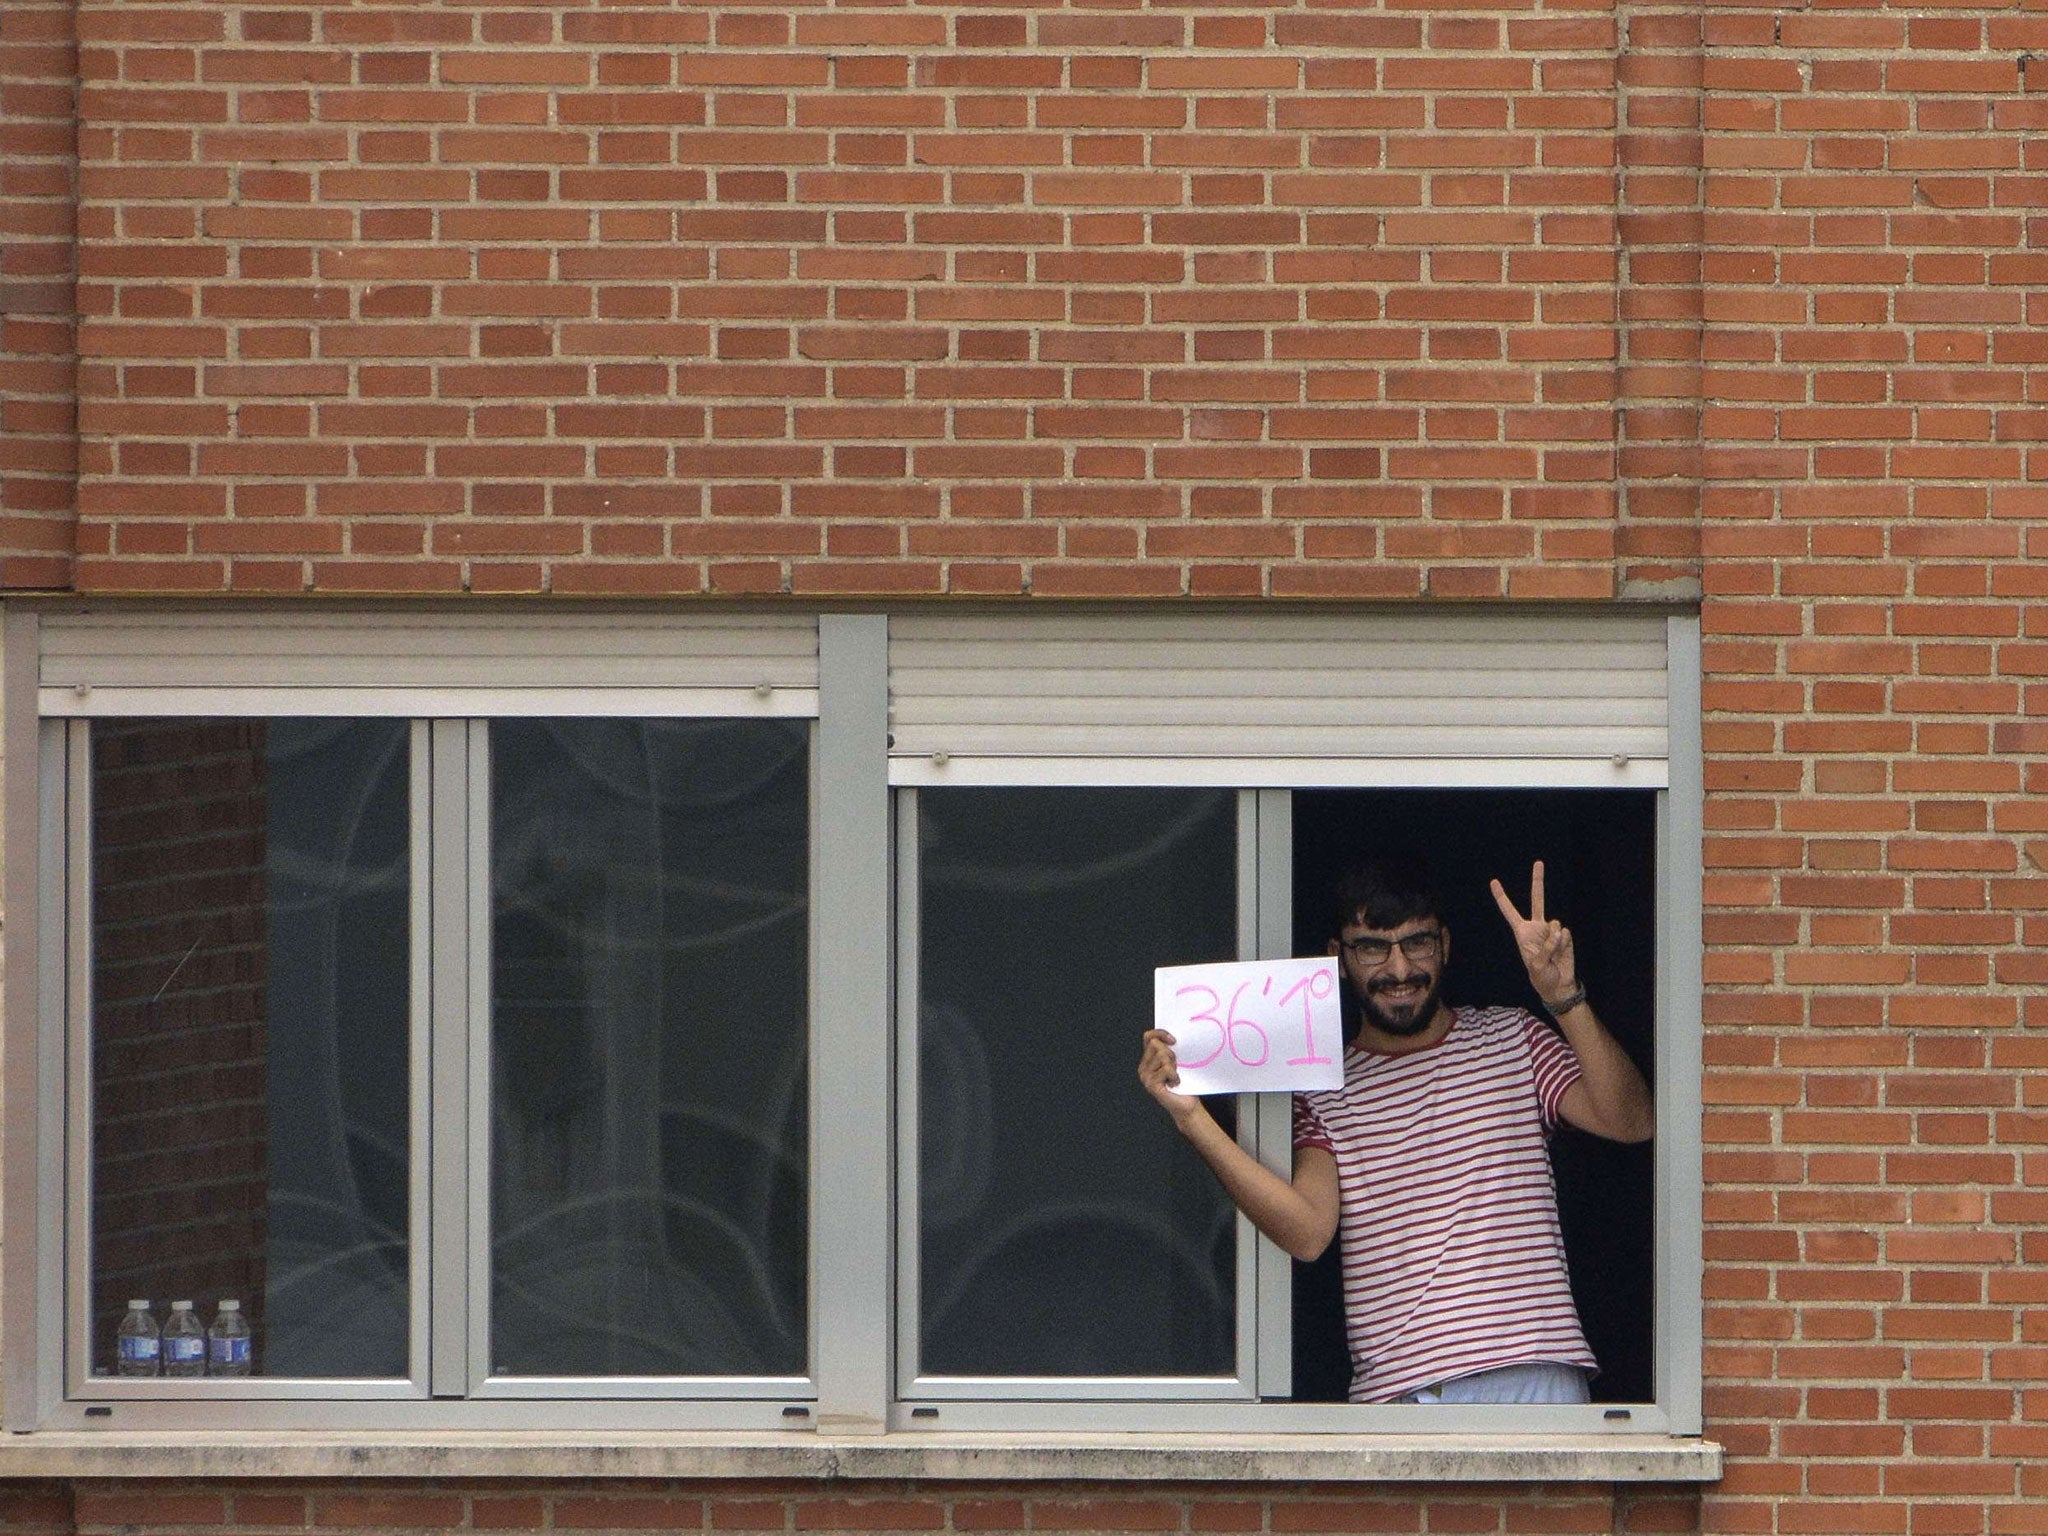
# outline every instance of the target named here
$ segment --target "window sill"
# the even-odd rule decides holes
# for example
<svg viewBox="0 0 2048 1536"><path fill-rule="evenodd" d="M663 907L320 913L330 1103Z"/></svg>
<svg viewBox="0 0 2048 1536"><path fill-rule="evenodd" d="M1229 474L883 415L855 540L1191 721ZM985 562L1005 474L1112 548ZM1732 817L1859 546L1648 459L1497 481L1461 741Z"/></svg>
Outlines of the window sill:
<svg viewBox="0 0 2048 1536"><path fill-rule="evenodd" d="M0 1446L0 1478L324 1478L333 1476L411 1478L867 1479L972 1481L1397 1482L1713 1482L1722 1475L1722 1447L1708 1440L1658 1435L1386 1435L921 1433L830 1437L813 1433L747 1436L709 1433L433 1432L429 1433L42 1431L6 1436Z"/></svg>

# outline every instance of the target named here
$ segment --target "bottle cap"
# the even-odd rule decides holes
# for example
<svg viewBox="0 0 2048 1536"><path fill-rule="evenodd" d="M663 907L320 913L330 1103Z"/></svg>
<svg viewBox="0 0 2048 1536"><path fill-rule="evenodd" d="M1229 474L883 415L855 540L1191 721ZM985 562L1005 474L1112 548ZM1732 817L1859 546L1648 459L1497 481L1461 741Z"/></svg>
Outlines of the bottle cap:
<svg viewBox="0 0 2048 1536"><path fill-rule="evenodd" d="M130 1299L127 1303L128 1310L147 1310L150 1302L146 1299Z"/></svg>
<svg viewBox="0 0 2048 1536"><path fill-rule="evenodd" d="M172 1311L188 1311L192 1309L193 1303L189 1300L176 1300L172 1302Z"/></svg>
<svg viewBox="0 0 2048 1536"><path fill-rule="evenodd" d="M219 1304L219 1310L223 1312L236 1312L240 1310L240 1302L236 1299L224 1299Z"/></svg>

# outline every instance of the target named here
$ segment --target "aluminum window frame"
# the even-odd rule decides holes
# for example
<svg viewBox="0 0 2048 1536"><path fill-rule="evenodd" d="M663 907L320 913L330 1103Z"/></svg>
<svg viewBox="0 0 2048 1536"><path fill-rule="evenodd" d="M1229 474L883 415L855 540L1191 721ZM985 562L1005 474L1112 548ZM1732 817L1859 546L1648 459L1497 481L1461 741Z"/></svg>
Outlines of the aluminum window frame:
<svg viewBox="0 0 2048 1536"><path fill-rule="evenodd" d="M60 1416L89 1418L121 1404L120 1420L204 1427L249 1421L249 1416L205 1405L316 1404L327 1418L348 1419L353 1403L554 1403L644 1399L661 1403L660 1424L708 1428L782 1427L789 1407L816 1396L812 1377L499 1377L487 1370L490 1317L490 847L489 719L411 719L409 733L410 972L409 1369L401 1378L265 1377L127 1380L90 1374L91 1120L90 954L87 941L64 946L63 1026L65 1274L59 1290L65 1342ZM62 792L47 796L43 840L65 872L55 927L86 940L91 931L90 718L54 720L43 733L45 777ZM389 1424L412 1422L400 1412L375 1417Z"/></svg>
<svg viewBox="0 0 2048 1536"><path fill-rule="evenodd" d="M891 1424L901 1429L1275 1433L1699 1433L1699 1312L1684 1299L1697 1296L1700 1259L1698 1009L1681 1007L1680 997L1697 998L1697 947L1684 944L1682 934L1697 931L1699 860L1685 861L1682 828L1687 791L1683 783L1656 791L1658 961L1655 1078L1658 1126L1653 1149L1656 1210L1652 1402L1572 1405L1432 1406L1288 1402L1293 1345L1292 1258L1238 1216L1240 1356L1253 1366L1230 1382L1190 1378L942 1378L916 1375L917 1251L915 1070L917 949L914 918L899 926L897 1048L901 1073L897 1229L903 1261L897 1303L901 1396ZM1241 958L1286 958L1293 949L1292 790L1240 790L1240 857L1253 850L1253 868L1239 868ZM1239 1094L1239 1141L1284 1177L1292 1172L1292 1106L1288 1094ZM898 905L906 914L916 909L915 785L899 786ZM1486 787L1541 789L1558 787L1507 782Z"/></svg>
<svg viewBox="0 0 2048 1536"><path fill-rule="evenodd" d="M1582 762L1508 758L1444 765L1398 758L1307 766L1289 760L1200 763L1120 757L899 758L892 766L903 821L914 823L917 791L936 783L983 786L1167 787L1236 782L1255 851L1255 871L1240 870L1240 920L1254 927L1252 958L1279 958L1292 953L1292 793L1312 788L1649 788L1655 791L1657 973L1654 1024L1657 1128L1652 1150L1655 1211L1651 1402L1572 1405L1377 1405L1281 1402L1291 1387L1291 1259L1238 1218L1241 1275L1247 1241L1256 1250L1254 1302L1240 1296L1239 1327L1251 1326L1257 1402L1203 1399L1192 1380L1125 1382L1003 1380L978 1383L916 1376L915 1072L904 1073L897 1225L904 1262L897 1301L902 1394L891 1424L902 1429L1279 1433L1700 1433L1702 1256L1700 991L1703 804L1699 725L1699 627L1694 615L1671 615L1664 623L1669 751L1661 764L1631 759L1597 767ZM1284 1176L1292 1164L1290 1095L1240 1095L1240 1139ZM899 932L897 954L902 978L895 1048L911 1063L916 1060L916 935ZM915 830L899 836L899 908L916 911Z"/></svg>
<svg viewBox="0 0 2048 1536"><path fill-rule="evenodd" d="M91 720L72 716L43 738L46 753L54 746L64 790L61 816L43 826L44 839L64 851L63 930L76 939L64 949L64 1240L63 1379L65 1402L92 1404L167 1402L418 1400L427 1397L430 1198L428 1054L430 1008L425 954L432 933L427 907L429 862L423 855L428 808L419 794L427 775L425 733L415 721L408 732L408 971L407 1372L397 1377L126 1378L91 1374L92 1342L93 1080L92 984L93 880Z"/></svg>
<svg viewBox="0 0 2048 1536"><path fill-rule="evenodd" d="M52 722L42 738L49 778L63 793L50 797L42 837L65 867L58 927L78 939L63 951L64 1145L63 1404L86 1412L120 1403L124 1422L145 1405L156 1418L180 1419L187 1404L461 1401L654 1399L721 1427L732 1418L713 1405L768 1402L775 1413L745 1412L756 1426L781 1420L784 1405L816 1395L811 1376L497 1377L487 1367L490 1332L490 719L412 719L409 723L409 973L408 1371L404 1377L123 1378L90 1374L92 1061L90 936L92 932L91 727L95 719L132 718L103 711Z"/></svg>
<svg viewBox="0 0 2048 1536"><path fill-rule="evenodd" d="M898 1279L893 1306L897 1344L893 1369L901 1419L925 1424L966 1404L1146 1403L1164 1400L1208 1403L1257 1402L1262 1388L1257 1326L1264 1273L1254 1228L1242 1213L1235 1214L1235 1368L1230 1376L1007 1377L925 1374L920 1367L921 1258L919 1040L921 1010L918 785L896 788L895 884L897 984L893 1047L897 1063L895 1225ZM1236 957L1257 959L1261 933L1258 901L1259 799L1258 792L1241 790L1235 794ZM1261 1101L1276 1095L1235 1094L1240 1145L1261 1149Z"/></svg>
<svg viewBox="0 0 2048 1536"><path fill-rule="evenodd" d="M7 1153L35 1176L8 1180L6 1295L5 1333L6 1428L534 1428L557 1425L749 1431L811 1426L817 1393L819 1216L832 1199L823 1142L813 1131L808 1150L808 1367L803 1376L495 1377L486 1370L489 1318L489 719L503 717L806 718L809 738L809 1100L817 1113L820 911L869 912L868 883L822 852L821 826L846 811L860 777L880 785L886 733L880 708L820 710L818 689L775 683L696 690L684 702L657 689L617 686L571 700L559 690L239 687L50 688L37 676L39 606L7 604L0 732L15 770L3 787L10 847L33 858L33 879L9 860L7 895L37 917L31 964L14 941L6 1001L15 1051L9 1053ZM339 707L370 717L409 719L409 1338L406 1376L369 1379L270 1377L129 1380L87 1373L91 1354L90 728L94 718L298 717ZM886 633L879 621L825 622L838 671L848 672L844 652L866 651L836 698L879 697ZM823 793L822 765L849 752L873 758ZM467 711L457 718L433 713L453 703ZM13 1240L28 1221L33 1240Z"/></svg>
<svg viewBox="0 0 2048 1536"><path fill-rule="evenodd" d="M10 769L0 787L6 846L5 1074L4 1315L0 1330L6 1428L417 1429L875 1433L933 1431L1257 1433L1699 1433L1701 1428L1701 778L1699 622L1691 612L1666 616L1670 744L1663 784L1640 759L1607 776L1588 765L1545 761L1273 761L1231 765L1232 784L1251 800L1257 871L1239 914L1257 955L1283 955L1291 945L1291 891L1280 871L1293 789L1411 785L1545 788L1604 783L1658 788L1657 1212L1653 1403L1562 1408L1418 1408L1242 1401L927 1399L899 1391L897 1207L876 1221L875 1190L893 1190L900 1144L898 962L895 784L986 782L982 765L892 764L888 751L889 624L887 612L815 613L819 677L809 697L785 683L719 690L727 709L676 708L662 688L613 686L570 709L532 708L542 693L516 688L314 692L237 683L231 690L49 688L39 670L39 625L77 603L13 599L0 610L0 753ZM118 1378L93 1378L94 1399L67 1397L67 957L78 936L65 857L78 795L65 767L75 715L270 712L219 706L269 700L278 714L326 713L371 700L425 732L428 790L457 770L433 734L491 714L810 714L813 720L810 1123L810 1375L750 1398L692 1399L668 1391L706 1378L660 1378L646 1395L592 1395L585 1380L550 1382L548 1395L476 1395L473 1340L433 1326L443 1304L430 1299L412 1344L428 1356L396 1396L341 1397L315 1378L293 1394L253 1394L245 1382L157 1382L148 1400L97 1396ZM433 1285L448 1284L459 1253L467 1292L475 1223L439 1213L476 1196L438 1194L458 1154L470 1155L476 1065L468 1040L432 1055L425 1072L433 1110L416 1115L412 1136L427 1139L437 1210L426 1245ZM1285 1392L1289 1342L1276 1322L1285 1315L1292 1261L1263 1240L1250 1247L1258 1325L1252 1373L1264 1397ZM1166 759L1087 763L1050 759L1004 765L997 780L1081 784L1217 784L1217 768ZM1284 1096L1261 1096L1242 1121L1264 1160L1284 1169L1292 1154ZM429 971L432 1008L474 1010L475 955ZM433 883L433 945L460 916L463 947L475 943L468 883L457 900L445 880ZM469 854L472 808L436 821L418 860ZM146 631L153 613L184 629L207 617L138 602L125 611ZM530 608L496 617L509 630L537 627ZM398 694L433 709L396 708Z"/></svg>
<svg viewBox="0 0 2048 1536"><path fill-rule="evenodd" d="M450 1280L450 1292L462 1298L448 1313L466 1319L461 1363L451 1362L460 1391L436 1394L465 1401L650 1400L672 1403L772 1401L777 1407L815 1396L814 1364L803 1375L537 1375L500 1373L490 1364L493 1320L493 1072L492 726L502 716L433 722L441 753L450 759L449 777L463 782L459 806L450 811L449 845L460 845L460 862L447 881L451 900L463 903L462 1005L444 1029L460 1081L461 1107L440 1117L453 1135L458 1126L464 1142L460 1155L468 1175L436 1182L435 1195L463 1235L459 1276ZM819 831L813 793L807 793L808 842L815 849ZM810 733L811 782L816 782L816 730ZM811 859L808 900L815 906L817 870ZM815 1355L815 1329L810 1330L806 1356Z"/></svg>

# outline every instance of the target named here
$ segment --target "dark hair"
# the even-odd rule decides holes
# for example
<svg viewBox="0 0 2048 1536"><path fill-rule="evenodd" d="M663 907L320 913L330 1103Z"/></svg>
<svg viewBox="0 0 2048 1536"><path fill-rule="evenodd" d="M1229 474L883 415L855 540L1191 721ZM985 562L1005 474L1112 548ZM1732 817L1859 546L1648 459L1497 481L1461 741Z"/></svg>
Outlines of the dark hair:
<svg viewBox="0 0 2048 1536"><path fill-rule="evenodd" d="M1442 918L1442 903L1429 869L1420 856L1406 850L1367 855L1340 873L1334 884L1332 905L1333 935L1354 924L1387 931L1421 918Z"/></svg>

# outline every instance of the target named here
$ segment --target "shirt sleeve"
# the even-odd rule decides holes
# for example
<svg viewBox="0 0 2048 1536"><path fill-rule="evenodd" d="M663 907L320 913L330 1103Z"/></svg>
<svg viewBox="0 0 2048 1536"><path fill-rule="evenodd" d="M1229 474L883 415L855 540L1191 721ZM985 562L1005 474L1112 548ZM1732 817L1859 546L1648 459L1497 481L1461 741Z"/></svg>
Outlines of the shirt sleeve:
<svg viewBox="0 0 2048 1536"><path fill-rule="evenodd" d="M1335 1155L1336 1149L1324 1121L1307 1094L1296 1094L1293 1098L1293 1145L1297 1150L1304 1147L1318 1147Z"/></svg>
<svg viewBox="0 0 2048 1536"><path fill-rule="evenodd" d="M1523 1017L1524 1032L1529 1045L1534 1083L1546 1130L1554 1127L1560 1119L1561 1102L1566 1092L1582 1075L1576 1055L1557 1030L1539 1018L1525 1013Z"/></svg>

